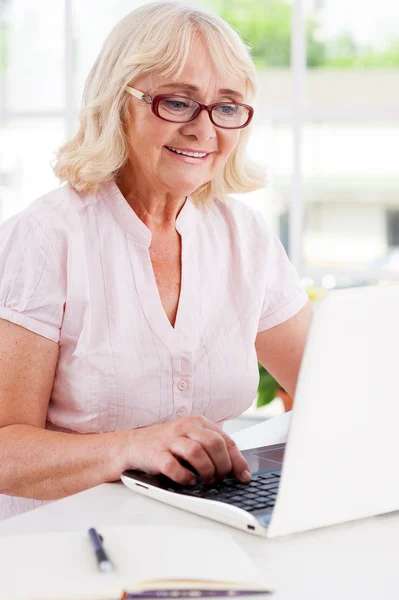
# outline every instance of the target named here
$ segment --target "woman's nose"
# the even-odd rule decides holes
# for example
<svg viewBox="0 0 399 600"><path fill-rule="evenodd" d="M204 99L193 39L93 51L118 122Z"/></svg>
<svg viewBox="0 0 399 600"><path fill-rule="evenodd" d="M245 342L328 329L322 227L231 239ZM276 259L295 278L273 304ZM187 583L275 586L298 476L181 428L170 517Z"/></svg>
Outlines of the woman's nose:
<svg viewBox="0 0 399 600"><path fill-rule="evenodd" d="M216 137L216 129L210 119L210 115L207 110L201 110L200 112L194 120L186 123L182 131L183 134L188 135L193 135L199 140L207 140Z"/></svg>

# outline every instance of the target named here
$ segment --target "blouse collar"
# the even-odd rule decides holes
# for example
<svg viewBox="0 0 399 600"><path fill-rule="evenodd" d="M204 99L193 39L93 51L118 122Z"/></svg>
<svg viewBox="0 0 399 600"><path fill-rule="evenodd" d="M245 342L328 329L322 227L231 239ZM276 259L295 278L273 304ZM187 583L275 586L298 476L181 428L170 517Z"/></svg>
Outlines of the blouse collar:
<svg viewBox="0 0 399 600"><path fill-rule="evenodd" d="M136 214L127 201L114 181L106 183L101 183L99 190L99 194L109 207L119 225L124 229L129 236L133 238L136 242L149 247L151 243L152 235L150 230ZM194 224L194 218L196 214L196 207L193 202L192 197L188 196L178 215L175 225L176 229L180 235L187 237L192 232Z"/></svg>

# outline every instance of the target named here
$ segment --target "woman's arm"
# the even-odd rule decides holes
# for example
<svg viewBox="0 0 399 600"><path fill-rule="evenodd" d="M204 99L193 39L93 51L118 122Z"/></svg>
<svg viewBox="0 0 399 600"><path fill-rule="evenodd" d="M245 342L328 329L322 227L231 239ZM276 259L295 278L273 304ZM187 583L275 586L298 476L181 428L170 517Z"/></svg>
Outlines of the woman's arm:
<svg viewBox="0 0 399 600"><path fill-rule="evenodd" d="M0 493L46 500L57 499L84 490L101 483L118 479L122 468L122 440L110 434L86 435L60 433L45 430L46 417L58 356L58 344L13 323L0 318Z"/></svg>
<svg viewBox="0 0 399 600"><path fill-rule="evenodd" d="M123 469L121 462L123 452L118 453L118 436L114 434L72 434L49 431L28 425L15 424L6 426L0 429L0 492L8 495L45 500L59 499L106 482L118 480ZM119 444L122 448L123 443L120 438Z"/></svg>
<svg viewBox="0 0 399 600"><path fill-rule="evenodd" d="M46 500L55 500L106 482L118 480L122 471L129 468L135 468L154 473L162 473L183 484L193 482L193 473L181 465L178 457L187 460L205 480L225 475L232 470L244 482L250 480L250 474L243 474L249 468L233 441L215 425L201 416L188 417L169 424L151 426L131 431L122 431L100 434L70 434L45 430L46 416L58 358L58 344L13 323L0 319L0 493L16 496Z"/></svg>
<svg viewBox="0 0 399 600"><path fill-rule="evenodd" d="M257 336L255 344L258 360L290 395L294 396L299 370L307 337L311 322L313 311L312 303L309 300L306 305L295 315L283 323L260 333Z"/></svg>

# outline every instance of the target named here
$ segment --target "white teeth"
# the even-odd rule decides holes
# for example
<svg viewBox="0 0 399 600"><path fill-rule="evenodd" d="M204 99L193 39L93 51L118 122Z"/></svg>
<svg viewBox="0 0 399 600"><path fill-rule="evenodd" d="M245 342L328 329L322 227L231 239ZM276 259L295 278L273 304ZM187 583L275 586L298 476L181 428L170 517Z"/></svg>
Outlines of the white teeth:
<svg viewBox="0 0 399 600"><path fill-rule="evenodd" d="M207 155L205 154L207 153L188 152L176 149L171 147L166 147L170 150L179 154L181 154L192 157L201 158Z"/></svg>

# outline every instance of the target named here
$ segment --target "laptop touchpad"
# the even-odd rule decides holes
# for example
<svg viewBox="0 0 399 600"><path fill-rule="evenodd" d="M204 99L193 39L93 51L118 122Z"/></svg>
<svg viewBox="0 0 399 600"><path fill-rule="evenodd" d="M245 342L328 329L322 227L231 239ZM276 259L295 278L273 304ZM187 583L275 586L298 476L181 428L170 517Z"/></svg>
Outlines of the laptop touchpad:
<svg viewBox="0 0 399 600"><path fill-rule="evenodd" d="M250 469L252 473L263 471L281 469L284 452L284 447L280 447L267 450L255 449L245 452L245 457L249 463Z"/></svg>

